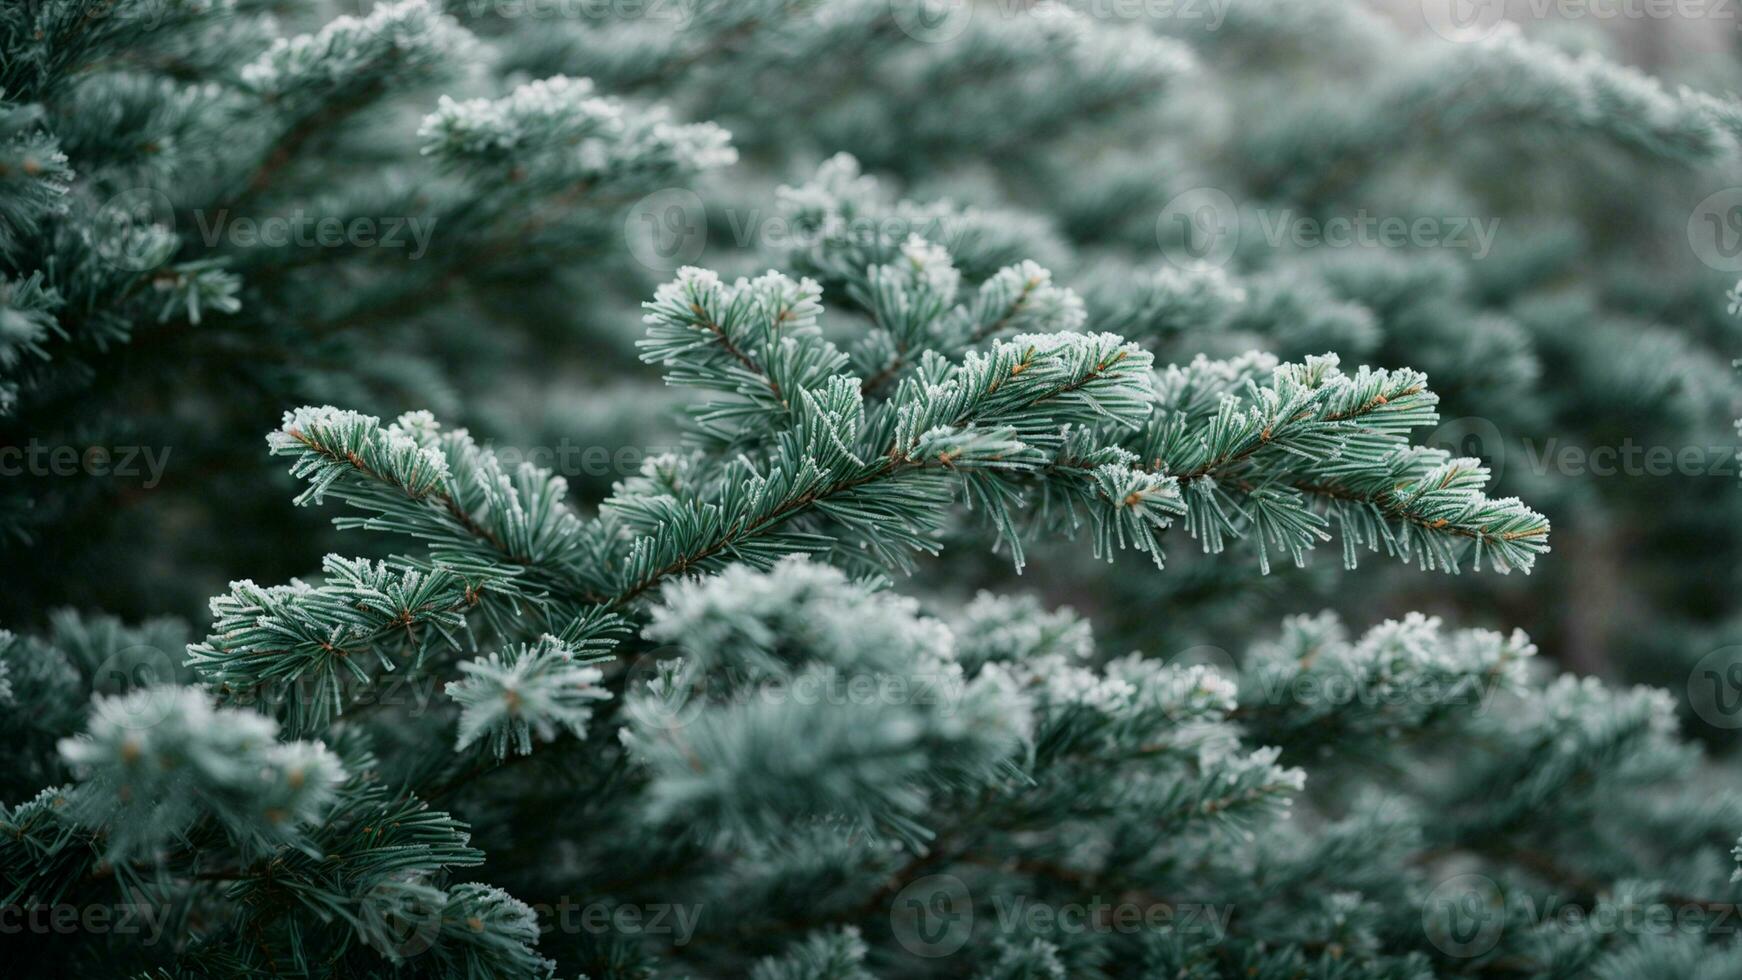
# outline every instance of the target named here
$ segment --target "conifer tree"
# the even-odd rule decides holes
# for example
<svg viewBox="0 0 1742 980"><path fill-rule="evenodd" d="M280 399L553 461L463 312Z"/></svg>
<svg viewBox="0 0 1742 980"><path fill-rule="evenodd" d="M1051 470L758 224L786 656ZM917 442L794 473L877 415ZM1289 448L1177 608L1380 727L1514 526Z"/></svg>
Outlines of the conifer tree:
<svg viewBox="0 0 1742 980"><path fill-rule="evenodd" d="M6 182L0 284L6 327L0 334L0 440L27 455L11 470L0 508L0 537L15 561L52 540L74 573L10 591L1 607L13 618L45 605L92 598L81 579L103 578L103 601L127 608L175 609L226 580L230 556L202 542L250 532L256 554L306 562L310 525L285 524L252 463L255 434L288 404L339 399L362 407L414 404L448 407L486 395L502 374L537 375L546 347L567 344L588 314L556 316L585 282L597 314L612 303L595 284L627 281L620 303L631 309L645 290L621 244L624 207L651 189L732 162L735 152L719 127L675 122L663 107L611 98L584 78L495 76L486 45L425 0L398 0L319 20L252 0L45 0L0 11ZM156 576L115 580L143 529L176 526L149 546L187 576L178 592ZM254 513L258 532L212 521L225 508ZM634 362L628 339L617 345L618 364ZM590 330L587 347L606 343L607 331Z"/></svg>
<svg viewBox="0 0 1742 980"><path fill-rule="evenodd" d="M19 218L81 200L111 255L156 257L128 235L168 219L181 243L161 268L213 259L201 279L259 293L235 312L146 327L151 343L116 347L110 334L187 307L185 291L156 276L148 315L104 318L94 365L64 349L43 367L72 368L72 393L8 424L10 444L99 452L92 465L47 459L6 490L10 549L53 535L88 580L123 566L142 529L203 521L213 500L255 513L246 530L278 576L295 575L332 545L314 524L284 521L252 477L251 436L289 403L337 401L390 417L414 405L454 414L499 442L539 447L581 434L590 449L670 445L672 433L623 407L664 394L633 377L627 312L657 281L622 246L623 231L677 222L682 243L705 231L707 265L739 273L793 261L764 220L777 186L809 184L819 160L848 151L886 190L951 218L949 241L970 279L1031 257L1083 294L1095 319L1177 363L1266 349L1287 361L1335 350L1348 362L1416 366L1450 399L1434 444L1488 459L1503 487L1559 514L1579 558L1524 592L1480 578L1361 580L1407 609L1434 588L1499 605L1579 666L1671 684L1733 624L1720 612L1737 587L1728 534L1740 516L1727 483L1737 330L1718 295L1724 273L1690 260L1679 229L1728 178L1738 119L1733 102L1658 82L1605 56L1601 37L1569 31L1530 40L1502 29L1456 44L1339 0L1236 0L1223 4L963 4L918 0L445 4L446 20L412 5L344 4L297 14L252 1L119 3L94 32L74 28L82 3L21 5L7 29L20 51L6 98L24 107L18 148L52 138L73 148L67 165L18 187ZM274 40L318 37L333 13L375 16L380 27L329 35L373 40L397 30L430 58L342 53L365 95L293 130L294 106L262 111ZM1227 603L1260 602L1258 622L1293 608L1263 597L1306 589L1335 605L1340 576L1294 573L1266 587L1257 563L1215 561L1121 581L1122 602L1093 612L1123 634L1123 609L1159 600L1203 606L1200 641L1230 643L1210 625ZM209 525L150 544L199 580L155 576L97 597L68 583L30 583L0 613L99 599L131 614L198 610L198 598L242 570ZM489 157L431 144L442 94L526 107L556 79L582 80L626 115L587 124L597 103L536 135L495 130ZM401 225L403 248L306 245L239 245L261 220L296 214ZM608 186L563 184L561 134L584 124L651 155ZM1301 246L1295 232L1365 215L1438 227L1434 248ZM7 271L15 313L3 365L82 325L48 321L34 292L40 260ZM1654 635L1554 613L1594 589L1665 628ZM664 105L686 119L729 127L745 160L722 178L723 135L658 123ZM635 466L566 466L589 503ZM1726 65L1690 59L1678 80L1718 92L1736 88ZM1666 561L1618 529L1659 520L1680 556ZM1191 242L1178 239L1182 209L1220 191ZM1158 230L1174 259L1226 259L1215 279L1157 257ZM544 394L537 412L501 395L504 372ZM252 201L230 201L239 180L275 160ZM89 477L114 452L131 453L130 477ZM1067 550L1035 572L1080 579ZM243 99L209 113L199 83ZM234 330L236 357L194 356ZM1628 452L1631 476L1593 474ZM988 250L989 268L976 270L968 236ZM428 236L417 261L412 221ZM57 268L108 268L86 257ZM1540 385L1551 364L1566 384Z"/></svg>
<svg viewBox="0 0 1742 980"><path fill-rule="evenodd" d="M1417 33L1345 0L1148 5L860 0L690 0L621 4L223 0L44 0L0 9L0 459L0 538L12 588L0 590L0 920L8 972L73 977L1110 978L1720 977L1741 974L1742 792L1733 765L1738 507L1734 459L1739 269L1726 267L1742 112L1732 63L1692 64L1666 85L1575 32ZM1593 472L1596 449L1694 451L1669 474ZM1327 230L1370 217L1403 224L1410 240L1333 242ZM528 450L561 445L634 450L586 472Z"/></svg>
<svg viewBox="0 0 1742 980"><path fill-rule="evenodd" d="M1677 58L1668 83L1621 64L1594 16L1529 37L1491 18L1452 40L1424 27L1414 3L1399 17L1347 0L1230 0L1226 3L953 3L934 0L692 4L668 19L475 15L510 35L538 32L528 64L578 66L618 91L655 95L737 132L745 181L709 195L708 255L714 262L766 213L773 186L811 183L814 161L845 152L884 189L941 218L970 278L974 246L1011 245L984 272L1030 257L1083 294L1093 320L1179 363L1264 349L1287 361L1332 350L1353 362L1414 366L1448 399L1433 444L1487 459L1504 488L1557 515L1577 561L1553 564L1528 588L1469 575L1451 583L1412 577L1293 574L1266 586L1258 562L1180 563L1178 576L1124 576L1096 617L1135 642L1150 603L1203 611L1181 627L1200 643L1237 646L1223 625L1230 606L1258 623L1296 608L1297 589L1325 602L1384 593L1391 608L1410 608L1449 588L1464 602L1500 607L1579 668L1678 686L1702 653L1735 640L1740 511L1730 475L1737 387L1729 363L1742 339L1721 298L1736 237L1727 221L1739 129L1737 88L1733 57ZM1335 245L1325 232L1363 219L1432 229L1397 246L1378 230ZM1065 549L1034 570L1064 592L1085 574ZM1563 614L1597 591L1626 616ZM1678 544L1665 550L1627 533L1644 522ZM766 242L779 258L794 235L773 224ZM992 563L974 584L996 587L1002 567ZM1649 635L1626 626L1635 617L1661 625Z"/></svg>
<svg viewBox="0 0 1742 980"><path fill-rule="evenodd" d="M1630 957L1672 955L1721 968L1732 954L1692 929L1660 950L1599 932L1485 920L1472 941L1436 872L1482 868L1445 881L1650 908L1670 894L1704 911L1727 896L1733 803L1679 824L1673 865L1638 852L1631 872L1594 842L1651 825L1609 795L1642 780L1663 794L1691 793L1698 752L1675 736L1674 703L1660 693L1533 677L1530 641L1408 617L1351 640L1333 616L1296 618L1234 671L1101 654L1074 613L992 595L933 615L877 575L908 568L960 519L983 522L1015 553L1032 536L1071 528L1099 556L1135 550L1160 565L1170 528L1295 558L1332 535L1428 566L1530 570L1546 547L1547 522L1519 501L1487 498L1481 466L1408 441L1435 421L1435 395L1411 371L1343 371L1328 357L1281 365L1260 357L1158 369L1139 346L1082 329L1081 304L1032 264L1011 266L966 296L948 252L916 238L861 274L883 316L851 354L824 337L817 281L775 273L734 282L686 268L647 304L643 357L704 396L687 411L694 438L620 486L595 517L573 511L562 479L527 462L509 469L490 449L418 412L391 423L331 406L290 411L267 444L305 485L298 503L341 507L340 527L389 534L406 553L383 562L330 556L317 583L236 584L213 601L210 634L188 649L193 685L146 684L97 700L78 733L41 741L32 767L58 781L5 813L10 899L39 908L117 892L164 914L180 931L172 949L98 941L105 963L191 975L547 975L560 963L592 974L853 975L873 968L1041 976L1236 971L1387 976L1456 968L1625 969ZM1170 920L1139 929L1087 928L1028 913L1110 901ZM613 927L543 922L579 890ZM422 711L388 685L441 679L445 697ZM851 369L866 356L902 359L877 391ZM623 909L669 909L663 932L623 926ZM61 694L80 695L94 682L62 653ZM1305 794L1307 766L1325 775L1323 796ZM579 848L553 868L550 837ZM824 247L817 264L842 269L848 255ZM912 918L943 909L945 932ZM1022 296L1021 333L1002 332ZM59 653L51 637L17 648Z"/></svg>

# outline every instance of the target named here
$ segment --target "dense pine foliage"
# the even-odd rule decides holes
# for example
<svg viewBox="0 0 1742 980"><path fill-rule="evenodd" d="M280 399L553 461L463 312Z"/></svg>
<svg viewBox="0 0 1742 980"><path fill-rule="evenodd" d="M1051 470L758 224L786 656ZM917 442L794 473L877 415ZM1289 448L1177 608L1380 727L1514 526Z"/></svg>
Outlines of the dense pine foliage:
<svg viewBox="0 0 1742 980"><path fill-rule="evenodd" d="M1657 77L1629 66L1613 31L1446 20L1434 0L1396 12L1346 0L1227 0L1158 4L912 0L646 0L627 2L39 0L0 9L0 621L0 725L14 741L0 773L0 934L21 977L1125 978L1727 977L1740 974L1742 786L1729 738L1742 724L1742 487L1737 476L1742 330L1742 104L1733 56L1692 54Z"/></svg>

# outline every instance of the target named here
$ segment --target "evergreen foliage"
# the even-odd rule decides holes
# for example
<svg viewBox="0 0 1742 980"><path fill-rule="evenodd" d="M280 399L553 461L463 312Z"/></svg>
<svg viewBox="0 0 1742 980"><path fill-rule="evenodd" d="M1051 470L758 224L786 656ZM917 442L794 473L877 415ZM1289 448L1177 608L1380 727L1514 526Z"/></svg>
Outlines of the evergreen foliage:
<svg viewBox="0 0 1742 980"><path fill-rule="evenodd" d="M1443 39L1344 0L1145 5L879 0L707 0L597 5L243 0L45 0L0 8L0 467L0 558L11 571L0 599L0 931L18 975L115 977L1110 978L1721 977L1742 974L1742 787L1706 683L1736 685L1741 496L1733 473L1742 290L1698 223L1742 159L1735 65L1699 62L1664 83L1574 31ZM1698 457L1666 474L1604 476L1587 464L1629 445ZM1332 243L1325 229L1372 213L1436 241ZM588 473L535 452L562 444L638 450Z"/></svg>
<svg viewBox="0 0 1742 980"><path fill-rule="evenodd" d="M495 377L539 362L538 347L563 334L527 295L540 290L562 304L579 279L629 282L623 302L639 301L643 286L619 248L626 205L650 190L731 162L736 154L718 126L674 122L664 110L596 93L588 79L490 77L485 44L426 0L359 5L331 19L254 0L129 0L111 5L49 0L11 5L0 16L5 231L0 234L0 440L12 447L96 446L111 458L104 467L23 465L8 477L0 534L17 557L52 534L73 569L125 568L140 527L183 526L151 538L153 550L194 573L177 605L224 581L224 565L197 542L236 532L211 518L226 507L254 509L267 551L310 536L311 528L270 516L279 493L256 480L250 447L261 424L290 404L338 399L364 406L416 402L450 406L492 390ZM104 601L162 609L164 583L128 578L108 581ZM12 619L43 605L80 598L70 581L4 599ZM512 320L528 328L522 343L504 339ZM501 318L501 328L478 331L477 320ZM126 457L133 475L105 473ZM69 539L60 528L92 528Z"/></svg>

